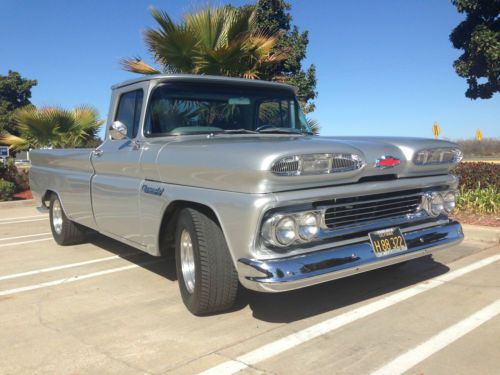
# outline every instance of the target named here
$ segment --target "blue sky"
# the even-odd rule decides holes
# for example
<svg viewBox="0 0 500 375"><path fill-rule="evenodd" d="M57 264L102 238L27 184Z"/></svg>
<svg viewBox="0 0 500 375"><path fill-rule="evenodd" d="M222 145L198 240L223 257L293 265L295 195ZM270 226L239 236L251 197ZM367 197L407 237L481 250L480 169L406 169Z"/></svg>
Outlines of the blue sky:
<svg viewBox="0 0 500 375"><path fill-rule="evenodd" d="M442 136L453 139L473 137L476 129L480 128L486 137L500 137L500 94L491 99L471 101L464 96L466 82L455 74L451 64L461 51L453 49L448 39L449 33L462 19L449 0L384 0L332 1L310 0L306 1L291 1L293 21L302 30L310 30L310 41L306 65L313 62L317 67L318 90L317 109L310 115L321 123L323 135L387 135L432 136L431 127L435 120L441 125ZM73 1L57 0L0 0L0 74L6 74L9 69L18 71L24 76L38 80L38 86L34 87L32 101L37 105L57 105L71 107L82 104L93 104L106 117L111 85L136 76L120 70L118 60L123 57L140 55L150 61L141 33L148 26L155 26L147 8L152 5L165 10L175 19L179 19L183 13L204 5L208 1L100 0ZM252 1L218 1L211 4L231 3L238 6Z"/></svg>

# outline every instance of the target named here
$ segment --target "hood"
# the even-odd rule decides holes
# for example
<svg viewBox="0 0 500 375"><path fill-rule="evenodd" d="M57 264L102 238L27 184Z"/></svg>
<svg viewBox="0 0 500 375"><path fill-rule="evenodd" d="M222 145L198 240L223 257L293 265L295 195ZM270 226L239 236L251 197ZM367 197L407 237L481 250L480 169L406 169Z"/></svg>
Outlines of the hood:
<svg viewBox="0 0 500 375"><path fill-rule="evenodd" d="M450 165L420 166L413 164L412 160L415 153L423 149L443 147L459 147L451 142L430 139L385 137L330 137L283 135L217 135L208 137L204 136L180 136L165 142L165 138L158 140L151 140L148 147L157 150L156 163L156 178L163 182L221 190L249 193L267 193L352 183L365 179L400 178L444 174L449 172ZM296 155L315 153L346 153L359 155L363 161L363 168L353 171L320 175L288 176L277 176L270 171L273 162L282 157ZM376 160L385 156L400 159L400 164L391 168L383 169L375 167Z"/></svg>

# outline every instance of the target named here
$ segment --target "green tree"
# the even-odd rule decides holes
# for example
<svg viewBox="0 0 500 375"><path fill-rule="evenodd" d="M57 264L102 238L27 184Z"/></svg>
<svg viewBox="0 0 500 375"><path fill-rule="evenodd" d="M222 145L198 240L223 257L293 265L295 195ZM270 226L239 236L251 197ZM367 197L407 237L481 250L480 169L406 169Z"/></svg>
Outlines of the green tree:
<svg viewBox="0 0 500 375"><path fill-rule="evenodd" d="M450 34L450 40L455 48L465 51L454 63L454 68L459 76L467 79L468 88L465 94L468 98L475 99L479 98L486 99L491 98L493 94L500 91L500 0L451 0L460 13L465 13L466 17Z"/></svg>
<svg viewBox="0 0 500 375"><path fill-rule="evenodd" d="M209 6L196 12L185 14L180 23L175 23L166 12L151 8L151 14L158 24L158 28L145 30L145 41L156 63L160 66L159 70L145 63L141 58L123 59L121 63L124 69L132 72L144 74L156 74L161 72L172 73L183 73L206 74L243 77L255 79L261 78L262 72L267 66L287 57L286 53L275 48L279 38L280 34L276 32L272 33L256 28L256 16L255 9L251 7L235 8L230 6L214 7Z"/></svg>
<svg viewBox="0 0 500 375"><path fill-rule="evenodd" d="M283 0L258 0L256 7L256 27L260 30L266 30L272 34L280 33L282 35L274 47L275 51L287 51L287 58L278 61L265 67L261 78L268 80L280 80L298 87L298 97L302 104L305 113L313 112L315 106L313 100L317 96L316 87L316 69L314 65L310 65L305 71L301 63L306 56L306 52L309 41L308 35L308 31L300 32L296 25L291 27L292 18L289 12L291 8L290 4Z"/></svg>
<svg viewBox="0 0 500 375"><path fill-rule="evenodd" d="M97 133L99 128L105 121L99 119L99 114L93 107L85 106L78 107L71 110L67 110L55 107L46 107L39 109L31 105L15 110L13 118L20 135L18 136L8 134L0 137L1 141L9 145L15 150L23 150L28 148L53 147L61 148L70 147L82 147L95 143Z"/></svg>
<svg viewBox="0 0 500 375"><path fill-rule="evenodd" d="M37 81L24 78L17 72L9 70L7 76L0 75L0 134L7 132L14 135L18 135L19 133L15 127L12 116L16 109L30 104L31 90L33 86L37 85Z"/></svg>

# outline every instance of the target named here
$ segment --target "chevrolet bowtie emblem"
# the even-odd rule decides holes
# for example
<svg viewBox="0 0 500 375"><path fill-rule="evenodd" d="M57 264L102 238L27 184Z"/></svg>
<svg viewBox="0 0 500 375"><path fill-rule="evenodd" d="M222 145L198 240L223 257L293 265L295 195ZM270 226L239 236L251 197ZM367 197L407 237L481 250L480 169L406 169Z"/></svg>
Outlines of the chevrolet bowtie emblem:
<svg viewBox="0 0 500 375"><path fill-rule="evenodd" d="M391 156L385 155L376 160L375 167L384 169L389 168L391 168L400 164L400 160L399 158L395 158Z"/></svg>

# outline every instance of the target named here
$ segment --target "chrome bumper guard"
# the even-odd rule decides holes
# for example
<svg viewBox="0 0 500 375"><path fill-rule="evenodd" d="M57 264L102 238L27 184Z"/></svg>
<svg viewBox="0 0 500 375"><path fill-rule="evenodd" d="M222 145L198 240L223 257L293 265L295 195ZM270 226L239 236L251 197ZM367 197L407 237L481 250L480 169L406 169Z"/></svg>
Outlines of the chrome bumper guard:
<svg viewBox="0 0 500 375"><path fill-rule="evenodd" d="M265 292L282 292L301 288L380 268L431 254L438 250L458 244L463 240L463 233L461 225L455 221L450 221L446 224L404 233L408 250L380 257L375 256L370 243L366 241L358 243L286 258L266 260L260 260L241 258L238 262L238 271L241 283L246 287L253 290Z"/></svg>

